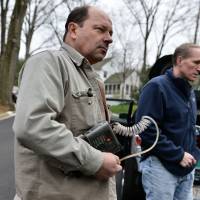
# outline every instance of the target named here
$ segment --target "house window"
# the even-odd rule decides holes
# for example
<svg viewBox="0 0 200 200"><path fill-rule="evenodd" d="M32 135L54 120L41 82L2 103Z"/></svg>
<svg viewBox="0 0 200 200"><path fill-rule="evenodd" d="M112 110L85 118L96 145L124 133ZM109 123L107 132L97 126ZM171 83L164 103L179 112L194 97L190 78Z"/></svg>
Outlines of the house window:
<svg viewBox="0 0 200 200"><path fill-rule="evenodd" d="M113 92L115 95L116 91L116 85L113 85Z"/></svg>
<svg viewBox="0 0 200 200"><path fill-rule="evenodd" d="M118 84L117 87L117 93L121 92L120 91L120 84Z"/></svg>
<svg viewBox="0 0 200 200"><path fill-rule="evenodd" d="M129 85L126 85L126 95L130 94L129 93Z"/></svg>
<svg viewBox="0 0 200 200"><path fill-rule="evenodd" d="M106 78L107 78L107 71L103 71L103 77Z"/></svg>
<svg viewBox="0 0 200 200"><path fill-rule="evenodd" d="M112 89L112 85L109 85L109 89L108 94L111 94Z"/></svg>
<svg viewBox="0 0 200 200"><path fill-rule="evenodd" d="M108 85L105 85L105 93L108 94Z"/></svg>

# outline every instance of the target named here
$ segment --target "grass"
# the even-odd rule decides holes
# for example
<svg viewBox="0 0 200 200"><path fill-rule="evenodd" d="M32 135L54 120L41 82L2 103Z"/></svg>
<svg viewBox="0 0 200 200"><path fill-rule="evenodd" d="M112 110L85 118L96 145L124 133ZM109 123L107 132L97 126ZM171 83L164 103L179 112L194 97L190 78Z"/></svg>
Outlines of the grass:
<svg viewBox="0 0 200 200"><path fill-rule="evenodd" d="M128 111L128 105L126 104L121 104L119 105L114 105L110 107L111 111L114 113L127 113Z"/></svg>
<svg viewBox="0 0 200 200"><path fill-rule="evenodd" d="M130 104L119 104L121 105L116 105L110 106L110 110L112 111L112 113L120 114L118 113L128 113L129 105ZM134 105L133 108L132 112L134 112L136 109L136 105Z"/></svg>

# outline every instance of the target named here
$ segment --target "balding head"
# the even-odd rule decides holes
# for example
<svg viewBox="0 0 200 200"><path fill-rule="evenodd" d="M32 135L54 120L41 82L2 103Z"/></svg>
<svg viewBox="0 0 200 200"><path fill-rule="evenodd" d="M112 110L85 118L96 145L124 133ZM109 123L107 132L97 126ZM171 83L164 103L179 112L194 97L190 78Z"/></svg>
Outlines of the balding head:
<svg viewBox="0 0 200 200"><path fill-rule="evenodd" d="M73 10L70 14L66 23L66 33L64 37L64 42L70 45L86 58L87 58L90 63L93 64L101 60L105 57L109 45L112 41L112 23L110 19L107 14L103 11L95 7L91 6L85 6L83 7L79 7Z"/></svg>
<svg viewBox="0 0 200 200"><path fill-rule="evenodd" d="M200 46L196 44L190 43L186 43L182 44L175 49L172 59L174 65L176 65L177 58L180 56L183 58L187 58L190 57L193 49L200 49Z"/></svg>
<svg viewBox="0 0 200 200"><path fill-rule="evenodd" d="M173 62L174 66L173 69L173 73L175 77L181 77L189 81L194 81L198 78L200 71L200 46L195 44L187 43L185 43L176 48L175 52L173 56Z"/></svg>

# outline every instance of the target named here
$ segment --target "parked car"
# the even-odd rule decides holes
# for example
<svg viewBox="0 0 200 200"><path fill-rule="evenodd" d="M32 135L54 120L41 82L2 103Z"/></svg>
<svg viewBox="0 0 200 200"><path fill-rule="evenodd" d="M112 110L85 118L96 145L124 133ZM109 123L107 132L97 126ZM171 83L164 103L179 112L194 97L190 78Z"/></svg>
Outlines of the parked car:
<svg viewBox="0 0 200 200"><path fill-rule="evenodd" d="M123 169L120 173L118 173L116 177L117 189L117 199L120 200L131 200L129 199L136 200L145 200L145 194L142 186L141 179L141 174L139 171L139 163L140 157L134 157L128 159L124 161L122 161L122 165ZM111 112L112 110L111 124L117 122L125 126L132 126L134 123L134 116L137 105L137 104L136 100L132 99L117 99L107 98L107 103L110 107ZM126 137L118 135L116 135L119 141L122 146L122 151L118 152L118 156L121 158L132 153L133 149L133 145L132 147L133 142L133 138L131 137Z"/></svg>
<svg viewBox="0 0 200 200"><path fill-rule="evenodd" d="M18 94L18 87L17 86L13 86L12 93L12 99L13 103L16 103Z"/></svg>

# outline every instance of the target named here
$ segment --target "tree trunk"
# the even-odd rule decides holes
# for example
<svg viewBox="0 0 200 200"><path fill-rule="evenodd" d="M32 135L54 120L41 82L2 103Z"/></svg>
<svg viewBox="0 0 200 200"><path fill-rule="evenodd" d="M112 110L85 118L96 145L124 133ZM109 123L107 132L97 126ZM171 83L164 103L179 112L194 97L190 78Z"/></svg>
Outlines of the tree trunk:
<svg viewBox="0 0 200 200"><path fill-rule="evenodd" d="M200 12L200 9L199 11L200 7L200 1L197 3L199 3L198 8L198 12L196 17L196 21L194 35L194 39L193 41L196 45L197 41L199 28Z"/></svg>
<svg viewBox="0 0 200 200"><path fill-rule="evenodd" d="M12 14L10 23L8 31L7 43L5 47L5 52L2 54L0 62L1 66L0 67L0 103L4 105L9 105L12 109L12 105L13 107L11 92L12 94L12 89L16 72L16 66L18 58L20 46L20 42L22 26L27 7L27 4L29 0L16 0Z"/></svg>
<svg viewBox="0 0 200 200"><path fill-rule="evenodd" d="M33 35L34 30L33 32L32 30L29 34L29 35L26 36L25 51L25 59L27 59L30 55L30 48Z"/></svg>
<svg viewBox="0 0 200 200"><path fill-rule="evenodd" d="M8 8L9 0L6 0L5 4L5 8L4 6L4 2L5 1L1 0L1 54L0 52L1 56L4 52L5 46L6 30L7 16Z"/></svg>

